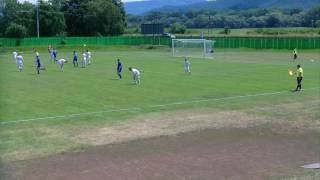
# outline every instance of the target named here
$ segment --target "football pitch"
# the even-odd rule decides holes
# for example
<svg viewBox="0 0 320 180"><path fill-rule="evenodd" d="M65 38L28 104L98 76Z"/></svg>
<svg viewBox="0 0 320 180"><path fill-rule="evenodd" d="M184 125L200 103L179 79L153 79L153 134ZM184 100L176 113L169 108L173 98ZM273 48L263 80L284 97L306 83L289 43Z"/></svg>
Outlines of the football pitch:
<svg viewBox="0 0 320 180"><path fill-rule="evenodd" d="M191 74L184 74L183 58L172 57L169 48L146 49L139 47L128 47L124 46L114 47L88 46L92 53L92 64L84 68L80 68L81 60L79 55L79 67L75 68L72 64L72 50L77 50L80 55L81 47L58 47L58 57L69 60L62 73L57 64L51 63L48 51L44 48L39 48L41 60L46 69L38 75L35 68L34 53L31 48L22 49L24 58L24 69L20 73L11 58L12 48L0 52L0 148L1 160L4 164L54 155L62 152L81 151L89 147L138 139L168 135L208 128L220 129L225 128L251 128L264 126L269 127L277 127L264 130L264 132L289 134L299 132L316 132L319 137L320 119L320 55L318 50L300 50L298 60L293 63L291 50L217 49L213 59L204 59L190 58L191 66ZM301 64L304 70L303 92L293 92L296 86L295 76L288 76L288 69L295 69L297 64ZM135 85L128 70L129 66L141 70L141 85ZM116 71L116 61L119 57L124 65L123 79L118 81ZM107 133L101 134L102 128L110 128ZM206 118L197 119L202 113ZM177 116L186 117L181 119Z"/></svg>

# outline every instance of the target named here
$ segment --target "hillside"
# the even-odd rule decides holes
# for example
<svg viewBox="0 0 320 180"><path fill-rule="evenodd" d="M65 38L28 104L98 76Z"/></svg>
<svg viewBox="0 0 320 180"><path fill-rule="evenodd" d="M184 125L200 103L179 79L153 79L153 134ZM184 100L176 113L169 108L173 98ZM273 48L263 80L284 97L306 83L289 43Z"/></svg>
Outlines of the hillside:
<svg viewBox="0 0 320 180"><path fill-rule="evenodd" d="M308 9L316 5L320 5L320 0L260 0L181 0L177 1L171 0L151 0L149 1L145 1L125 3L125 8L128 14L141 14L152 10L161 11L184 11L188 10L215 9L236 9L234 10L253 8L269 8L274 7L284 9L295 8L299 8Z"/></svg>
<svg viewBox="0 0 320 180"><path fill-rule="evenodd" d="M130 2L124 3L125 8L127 13L130 14L140 14L144 13L153 9L161 8L166 6L170 6L171 8L180 6L184 6L204 2L207 0L150 0L146 1L142 1Z"/></svg>
<svg viewBox="0 0 320 180"><path fill-rule="evenodd" d="M269 1L263 0L215 0L217 1L203 2L185 6L178 8L185 9L194 9L192 10L199 9L234 9L238 10L238 9L259 8L279 8L283 9L294 8L299 8L308 9L316 5L320 5L320 0L267 0Z"/></svg>

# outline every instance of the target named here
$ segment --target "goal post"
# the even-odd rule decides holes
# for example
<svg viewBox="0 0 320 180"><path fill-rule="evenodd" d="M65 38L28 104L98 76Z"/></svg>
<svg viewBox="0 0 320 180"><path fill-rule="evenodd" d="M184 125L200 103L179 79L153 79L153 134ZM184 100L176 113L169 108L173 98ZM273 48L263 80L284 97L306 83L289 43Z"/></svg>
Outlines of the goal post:
<svg viewBox="0 0 320 180"><path fill-rule="evenodd" d="M205 58L213 58L214 46L214 42L213 40L199 39L172 39L172 55L175 57L186 57Z"/></svg>

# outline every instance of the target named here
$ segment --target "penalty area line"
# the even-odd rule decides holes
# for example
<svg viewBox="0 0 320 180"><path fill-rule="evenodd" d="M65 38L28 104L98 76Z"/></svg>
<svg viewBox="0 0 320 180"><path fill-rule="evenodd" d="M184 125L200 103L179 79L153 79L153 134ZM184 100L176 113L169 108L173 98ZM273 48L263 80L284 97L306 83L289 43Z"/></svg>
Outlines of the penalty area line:
<svg viewBox="0 0 320 180"><path fill-rule="evenodd" d="M195 100L185 101L176 102L164 104L154 105L143 107L126 108L120 109L107 110L103 111L99 111L83 113L72 114L66 115L52 116L36 118L27 119L15 120L0 122L0 126L3 125L17 124L19 123L36 121L47 120L52 120L56 119L63 118L73 117L86 115L99 114L117 112L121 112L138 111L149 108L158 108L171 106L189 104L205 102L216 101L226 101L230 100L247 98L254 97L267 96L284 94L289 92L291 91L279 91L277 92L271 92L255 94L247 95L232 96L219 98L211 98ZM320 87L316 87L318 88L312 88L304 89L304 91L311 90L320 89Z"/></svg>
<svg viewBox="0 0 320 180"><path fill-rule="evenodd" d="M188 104L197 103L205 102L216 101L224 101L236 99L248 98L253 97L266 96L273 95L277 95L287 93L291 91L280 91L278 92L273 92L263 93L247 95L232 96L219 98L212 98L197 100L184 101L171 103L158 105L150 106L152 108L164 107L178 105ZM320 89L320 87L316 88L312 88L304 89L304 91L309 90L311 90Z"/></svg>
<svg viewBox="0 0 320 180"><path fill-rule="evenodd" d="M38 121L42 120L46 120L62 118L72 117L86 115L95 114L110 113L115 112L119 112L134 111L141 110L141 108L128 108L124 109L118 109L102 111L90 112L85 113L81 113L65 115L54 116L44 117L28 119L17 120L1 122L0 125L15 124L25 122Z"/></svg>

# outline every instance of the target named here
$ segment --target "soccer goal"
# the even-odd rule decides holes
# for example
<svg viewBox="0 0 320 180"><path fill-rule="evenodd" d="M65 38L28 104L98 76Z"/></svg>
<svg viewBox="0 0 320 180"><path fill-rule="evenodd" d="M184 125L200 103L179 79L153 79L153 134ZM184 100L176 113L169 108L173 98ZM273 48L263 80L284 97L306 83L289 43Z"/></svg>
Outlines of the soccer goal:
<svg viewBox="0 0 320 180"><path fill-rule="evenodd" d="M187 57L206 58L213 58L214 51L213 46L214 48L214 42L213 40L199 39L173 39L172 42L172 53L174 57Z"/></svg>

